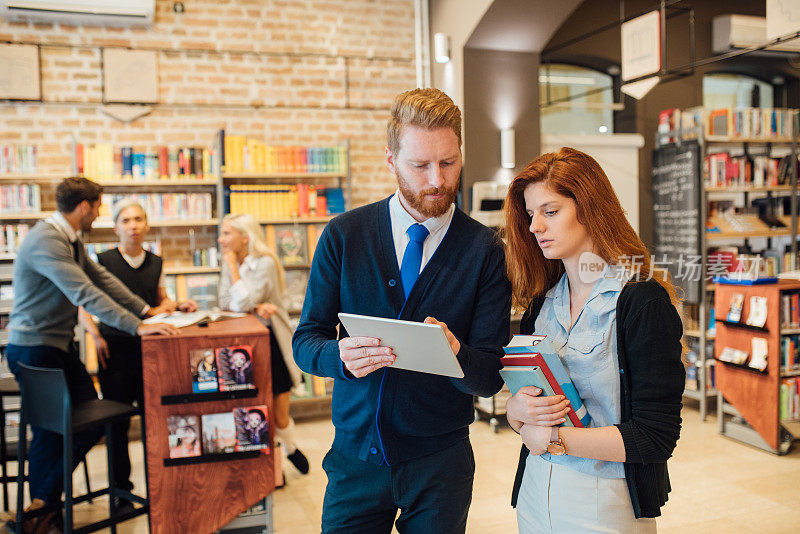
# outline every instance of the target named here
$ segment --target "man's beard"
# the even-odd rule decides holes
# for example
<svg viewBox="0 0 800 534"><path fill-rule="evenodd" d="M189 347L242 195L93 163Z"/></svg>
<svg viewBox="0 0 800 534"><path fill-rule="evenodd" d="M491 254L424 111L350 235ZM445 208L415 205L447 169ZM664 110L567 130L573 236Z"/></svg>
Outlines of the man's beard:
<svg viewBox="0 0 800 534"><path fill-rule="evenodd" d="M415 192L409 185L399 172L396 172L400 192L411 208L427 218L438 217L446 213L455 199L459 185L459 181L457 181L452 189L440 188L433 188L425 189L419 192ZM437 194L443 194L442 198L431 200L426 199L426 195L434 195Z"/></svg>
<svg viewBox="0 0 800 534"><path fill-rule="evenodd" d="M81 225L81 229L83 233L87 233L92 230L92 226L94 219L90 214L81 219L80 223Z"/></svg>

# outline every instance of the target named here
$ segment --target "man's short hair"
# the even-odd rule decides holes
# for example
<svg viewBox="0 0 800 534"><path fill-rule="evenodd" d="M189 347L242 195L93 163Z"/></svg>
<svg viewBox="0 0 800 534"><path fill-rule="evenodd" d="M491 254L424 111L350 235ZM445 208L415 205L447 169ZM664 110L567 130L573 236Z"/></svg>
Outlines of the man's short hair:
<svg viewBox="0 0 800 534"><path fill-rule="evenodd" d="M404 126L411 125L428 129L443 128L450 128L456 134L460 148L462 143L461 128L461 113L450 97L440 90L433 88L418 89L418 88L401 94L396 97L391 108L387 129L387 142L389 149L394 155L400 151L400 140Z"/></svg>
<svg viewBox="0 0 800 534"><path fill-rule="evenodd" d="M71 213L81 202L86 201L93 203L100 199L103 189L99 184L85 178L79 177L69 177L61 181L56 188L56 202L58 211L64 213Z"/></svg>

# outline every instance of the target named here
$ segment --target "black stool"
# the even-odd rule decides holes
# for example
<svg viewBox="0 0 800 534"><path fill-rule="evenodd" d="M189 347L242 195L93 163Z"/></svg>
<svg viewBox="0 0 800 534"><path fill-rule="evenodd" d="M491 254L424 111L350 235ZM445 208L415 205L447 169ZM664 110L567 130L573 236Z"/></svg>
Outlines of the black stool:
<svg viewBox="0 0 800 534"><path fill-rule="evenodd" d="M73 409L63 370L55 368L42 368L19 363L17 375L20 386L21 400L20 423L20 439L18 449L18 462L17 525L21 525L23 520L24 473L22 468L26 454L26 425L36 426L63 435L64 481L64 533L87 533L110 527L111 534L116 534L116 524L149 512L149 507L147 499L134 495L128 491L115 486L112 465L113 449L111 430L113 423L137 414L139 410L129 405L113 401L96 399L79 404ZM100 426L105 426L109 487L91 492L73 499L72 488L73 434ZM109 518L78 528L73 528L73 505L104 494L109 494ZM143 505L142 507L125 513L116 514L116 497ZM38 510L24 516L31 517L37 515Z"/></svg>
<svg viewBox="0 0 800 534"><path fill-rule="evenodd" d="M17 461L18 451L17 446L18 442L13 441L8 443L5 431L8 425L7 415L11 413L19 412L19 408L6 409L4 399L8 397L20 397L20 392L19 387L16 381L13 377L0 378L0 424L3 430L0 434L0 484L2 485L3 499L3 511L9 511L8 483L17 483L17 475L8 475L7 462ZM91 493L90 483L87 463L85 457L82 462L87 492ZM88 502L92 503L94 501L89 497Z"/></svg>

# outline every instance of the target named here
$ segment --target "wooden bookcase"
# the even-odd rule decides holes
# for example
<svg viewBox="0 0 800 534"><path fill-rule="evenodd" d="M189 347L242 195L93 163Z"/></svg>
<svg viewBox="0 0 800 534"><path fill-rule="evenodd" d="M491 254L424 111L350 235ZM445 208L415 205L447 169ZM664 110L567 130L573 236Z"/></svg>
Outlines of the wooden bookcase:
<svg viewBox="0 0 800 534"><path fill-rule="evenodd" d="M699 401L700 416L704 421L709 410L708 401L718 398L719 365L710 353L710 345L719 343L718 335L708 329L715 288L706 278L709 268L708 251L714 246L734 244L749 249L753 239L767 239L767 248L772 248L772 238L790 237L790 242L795 244L797 237L797 202L792 202L792 214L783 218L782 222L788 226L784 229L771 229L759 220L753 221L754 230L747 232L738 232L728 227L724 221L714 220L719 231L708 231L706 227L709 203L713 200L734 198L741 206L750 207L754 198L797 195L797 178L794 167L790 170L790 183L770 186L731 186L717 187L708 185L704 162L707 154L729 151L737 152L754 150L757 154L777 154L798 156L797 137L770 137L750 138L707 135L707 125L702 122L695 127L656 133L656 149L673 144L679 146L688 141L696 141L699 145L699 159L700 167L695 187L699 194L696 222L698 230L698 250L692 252L700 259L701 279L697 281L698 289L698 298L684 307L683 318L686 343L696 342L698 359L696 366L698 388L694 390L687 387L684 392L684 397ZM711 387L710 365L714 365L717 388ZM798 132L797 115L795 111L792 121L793 131ZM716 317L722 313L717 309Z"/></svg>
<svg viewBox="0 0 800 534"><path fill-rule="evenodd" d="M272 414L272 393L269 332L255 317L246 317L213 323L205 327L193 326L185 328L176 336L149 336L142 339L146 434L147 438L146 463L150 503L150 530L155 534L170 534L178 532L212 533L228 523L241 513L269 495L275 488L274 463L274 447L267 453L256 451L211 455L170 460L169 455L167 416L193 414L198 415L230 411L237 407L266 405L270 414L270 442L274 444L274 418ZM193 399L189 350L247 344L253 348L254 378L257 391L220 393L218 399L206 399L211 394L197 394Z"/></svg>
<svg viewBox="0 0 800 534"><path fill-rule="evenodd" d="M779 395L782 372L780 365L781 338L789 332L781 322L781 293L800 290L800 281L781 281L776 284L750 285L716 284L714 306L716 313L717 331L715 345L715 357L718 358L724 348L729 347L751 353L752 339L758 337L767 339L767 369L762 371L717 360L716 379L718 393L717 411L720 434L779 455L788 452L792 440L800 438L800 433L792 425L779 419ZM753 295L767 298L767 319L764 328L751 327L745 324L750 312L750 299ZM740 325L726 321L732 298L735 294L744 294L744 304Z"/></svg>

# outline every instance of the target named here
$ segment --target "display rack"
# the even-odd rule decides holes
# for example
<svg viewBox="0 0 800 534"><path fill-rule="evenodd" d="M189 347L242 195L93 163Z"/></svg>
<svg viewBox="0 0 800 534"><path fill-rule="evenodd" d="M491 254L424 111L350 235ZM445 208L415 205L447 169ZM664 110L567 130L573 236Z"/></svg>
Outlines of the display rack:
<svg viewBox="0 0 800 534"><path fill-rule="evenodd" d="M192 326L184 328L175 336L147 336L142 339L145 420L147 429L146 466L151 510L150 529L152 533L197 532L215 532L245 510L268 496L275 489L274 448L267 451L240 451L222 454L207 454L186 458L170 458L168 437L167 416L197 415L227 412L239 407L265 405L270 413L273 409L270 367L270 344L268 331L254 316L211 323L206 327ZM223 392L222 398L210 398L204 394L192 399L192 380L189 361L190 351L233 345L249 345L253 351L253 376L256 388L245 393ZM274 443L274 426L270 426L270 444ZM179 399L187 402L172 402Z"/></svg>
<svg viewBox="0 0 800 534"><path fill-rule="evenodd" d="M775 454L784 454L789 451L792 441L800 438L800 421L780 419L779 394L782 379L800 374L792 370L787 370L781 366L781 350L783 338L800 330L781 322L781 296L788 293L800 291L800 281L782 281L776 284L754 285L750 286L717 284L714 306L717 316L717 335L714 355L718 359L717 378L718 392L717 414L720 433L733 439ZM735 364L719 360L722 350L727 347L751 353L752 338L761 338L767 342L767 367L763 371L750 367L747 362ZM765 297L767 304L766 323L762 328L744 324L750 313L750 297ZM743 307L740 322L724 320L734 295L743 295Z"/></svg>
<svg viewBox="0 0 800 534"><path fill-rule="evenodd" d="M708 186L705 168L702 164L708 154L722 151L733 147L747 151L750 146L755 146L769 154L776 148L781 148L796 161L798 156L797 137L748 138L707 135L706 125L702 122L691 128L679 128L671 131L657 132L655 146L657 150L670 145L679 147L686 142L697 142L700 148L699 153L700 169L694 186L700 195L696 224L698 229L701 278L698 282L698 294L696 316L684 310L684 337L688 340L697 340L697 390L685 388L684 397L698 401L701 419L705 420L708 413L708 401L718 397L717 389L710 386L710 365L716 364L706 348L715 342L714 330L709 331L710 305L713 301L714 285L709 285L706 276L709 267L708 254L710 246L726 240L739 240L748 249L750 239L763 238L768 240L767 248L771 248L771 239L778 237L791 237L793 255L796 259L797 225L797 167L790 164L790 184L752 187L735 185L728 187ZM753 194L766 195L769 199L776 195L791 194L791 213L783 222L789 227L785 229L771 229L762 223L758 230L747 232L737 232L722 227L718 233L706 230L709 202L714 195L739 195L745 206L750 206ZM792 132L798 132L797 114L796 110L792 115Z"/></svg>

